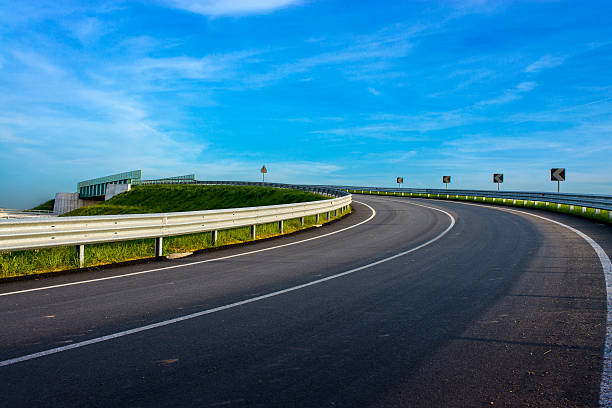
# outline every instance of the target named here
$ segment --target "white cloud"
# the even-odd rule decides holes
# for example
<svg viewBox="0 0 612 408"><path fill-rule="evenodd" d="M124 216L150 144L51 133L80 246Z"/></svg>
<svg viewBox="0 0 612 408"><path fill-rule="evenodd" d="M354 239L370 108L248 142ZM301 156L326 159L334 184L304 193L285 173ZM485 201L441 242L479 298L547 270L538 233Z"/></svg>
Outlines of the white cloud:
<svg viewBox="0 0 612 408"><path fill-rule="evenodd" d="M543 70L552 68L556 67L560 65L564 62L565 57L555 57L549 54L546 54L536 61L525 68L525 72L531 73L535 73Z"/></svg>
<svg viewBox="0 0 612 408"><path fill-rule="evenodd" d="M537 82L531 81L526 82L522 82L517 85L513 88L506 90L502 95L489 99L480 101L473 105L473 106L478 108L493 105L499 105L507 103L516 100L523 98L522 94L529 92L537 87Z"/></svg>
<svg viewBox="0 0 612 408"><path fill-rule="evenodd" d="M370 87L368 87L368 91L374 95L377 96L379 96L381 93L374 88Z"/></svg>
<svg viewBox="0 0 612 408"><path fill-rule="evenodd" d="M19 157L24 167L36 168L40 172L52 172L60 177L71 179L75 177L84 178L93 175L151 165L165 173L179 173L182 168L195 166L198 155L206 149L206 142L198 141L164 122L166 118L156 118L146 100L128 92L120 91L121 87L107 87L84 82L69 72L58 67L46 58L35 53L22 51L15 54L17 63L21 63L17 73L6 79L17 92L10 92L8 97L0 100L0 140L3 145L0 154L5 161Z"/></svg>
<svg viewBox="0 0 612 408"><path fill-rule="evenodd" d="M95 41L99 38L106 32L107 28L102 21L96 18L90 17L78 21L66 24L67 28L71 31L73 35L77 38L83 43L87 43Z"/></svg>
<svg viewBox="0 0 612 408"><path fill-rule="evenodd" d="M237 77L236 70L240 64L247 64L250 57L259 53L258 51L241 51L222 54L205 56L200 58L181 56L177 57L157 58L144 58L123 66L118 69L134 76L135 80L144 81L153 81L164 80L166 84L186 79L191 79L214 82L221 82L232 78Z"/></svg>
<svg viewBox="0 0 612 408"><path fill-rule="evenodd" d="M162 0L163 3L170 7L208 16L223 16L236 15L263 14L301 3L301 0Z"/></svg>
<svg viewBox="0 0 612 408"><path fill-rule="evenodd" d="M414 150L408 151L390 151L375 153L369 153L365 155L368 160L374 160L379 163L389 163L394 164L406 162L409 158L410 159L414 158L418 153Z"/></svg>

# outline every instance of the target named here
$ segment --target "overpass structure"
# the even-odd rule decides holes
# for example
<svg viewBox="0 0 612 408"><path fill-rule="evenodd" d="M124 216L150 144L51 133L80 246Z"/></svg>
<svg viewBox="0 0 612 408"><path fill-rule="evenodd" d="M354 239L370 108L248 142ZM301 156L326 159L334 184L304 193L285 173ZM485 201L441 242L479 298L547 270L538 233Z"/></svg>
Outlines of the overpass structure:
<svg viewBox="0 0 612 408"><path fill-rule="evenodd" d="M116 185L114 184L127 185L132 184L141 180L141 170L133 170L135 171L130 171L107 176L92 179L79 182L77 185L77 191L80 199L86 199L98 197L105 197L108 185Z"/></svg>

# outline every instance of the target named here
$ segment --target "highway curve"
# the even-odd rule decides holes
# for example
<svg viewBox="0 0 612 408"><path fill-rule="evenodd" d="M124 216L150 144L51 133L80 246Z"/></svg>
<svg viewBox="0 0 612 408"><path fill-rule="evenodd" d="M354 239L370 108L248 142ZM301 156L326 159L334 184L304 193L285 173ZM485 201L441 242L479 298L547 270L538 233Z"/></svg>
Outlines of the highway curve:
<svg viewBox="0 0 612 408"><path fill-rule="evenodd" d="M207 253L180 260L116 267L40 280L2 284L0 294L0 406L99 407L199 406L204 407L477 407L485 406L588 407L598 406L606 330L606 288L601 264L593 248L576 233L546 220L493 207L439 201L355 195L354 214L330 226L251 245ZM541 212L537 214L568 224L590 236L612 255L612 229L590 221Z"/></svg>

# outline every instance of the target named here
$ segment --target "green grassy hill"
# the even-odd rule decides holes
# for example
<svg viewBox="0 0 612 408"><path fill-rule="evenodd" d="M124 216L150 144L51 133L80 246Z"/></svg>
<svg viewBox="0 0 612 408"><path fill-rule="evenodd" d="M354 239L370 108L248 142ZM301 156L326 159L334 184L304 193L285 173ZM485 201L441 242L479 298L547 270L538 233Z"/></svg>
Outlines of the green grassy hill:
<svg viewBox="0 0 612 408"><path fill-rule="evenodd" d="M214 186L196 185L149 185L134 187L131 191L120 194L107 201L95 205L76 209L62 216L78 216L124 214L151 213L191 211L259 206L282 204L322 200L328 198L318 194L298 190L253 186L230 186L218 185Z"/></svg>
<svg viewBox="0 0 612 408"><path fill-rule="evenodd" d="M51 199L31 209L32 210L42 210L53 211L55 200L56 199Z"/></svg>

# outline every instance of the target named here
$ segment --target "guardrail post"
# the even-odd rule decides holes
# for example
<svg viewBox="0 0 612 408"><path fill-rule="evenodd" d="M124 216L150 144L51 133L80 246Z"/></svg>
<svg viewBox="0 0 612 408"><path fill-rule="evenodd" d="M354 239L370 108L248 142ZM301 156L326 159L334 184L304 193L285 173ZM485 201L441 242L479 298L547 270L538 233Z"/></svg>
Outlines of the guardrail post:
<svg viewBox="0 0 612 408"><path fill-rule="evenodd" d="M75 248L76 256L78 260L79 264L79 268L83 268L84 266L84 262L85 258L84 253L84 245L76 245Z"/></svg>
<svg viewBox="0 0 612 408"><path fill-rule="evenodd" d="M329 210L326 214L326 220L329 221L330 219L330 212Z"/></svg>
<svg viewBox="0 0 612 408"><path fill-rule="evenodd" d="M156 238L155 239L155 256L158 257L162 257L163 253L163 237L158 237Z"/></svg>
<svg viewBox="0 0 612 408"><path fill-rule="evenodd" d="M319 214L317 214L319 213L315 214L315 223L318 223L319 221Z"/></svg>
<svg viewBox="0 0 612 408"><path fill-rule="evenodd" d="M251 225L250 227L250 231L251 239L255 240L256 238L256 225Z"/></svg>
<svg viewBox="0 0 612 408"><path fill-rule="evenodd" d="M215 245L217 241L218 237L218 232L217 230L213 230L212 232L211 230L211 240L213 245Z"/></svg>
<svg viewBox="0 0 612 408"><path fill-rule="evenodd" d="M305 225L304 224L304 217L299 217L299 221L301 226Z"/></svg>
<svg viewBox="0 0 612 408"><path fill-rule="evenodd" d="M338 210L336 210L338 209L334 210L334 217L337 217L338 215Z"/></svg>
<svg viewBox="0 0 612 408"><path fill-rule="evenodd" d="M284 233L284 223L282 220L278 222L279 233L282 234Z"/></svg>

